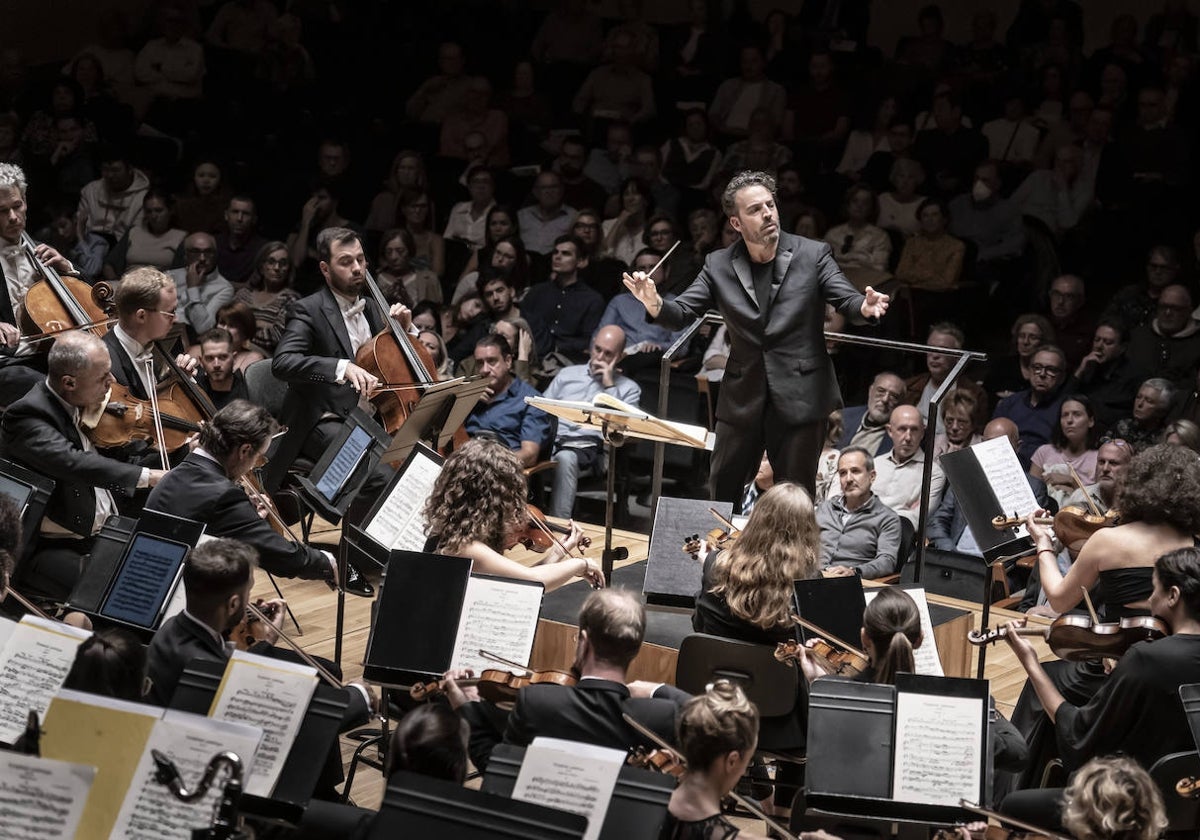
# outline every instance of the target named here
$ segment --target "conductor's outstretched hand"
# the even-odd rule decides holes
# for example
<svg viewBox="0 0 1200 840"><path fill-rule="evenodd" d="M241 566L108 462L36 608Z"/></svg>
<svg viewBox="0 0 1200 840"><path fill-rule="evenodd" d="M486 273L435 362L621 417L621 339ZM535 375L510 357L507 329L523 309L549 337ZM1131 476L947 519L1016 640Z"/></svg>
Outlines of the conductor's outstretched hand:
<svg viewBox="0 0 1200 840"><path fill-rule="evenodd" d="M655 309L658 305L659 297L654 280L644 272L637 271L632 273L624 273L622 278L625 286L630 292L637 299L649 310Z"/></svg>
<svg viewBox="0 0 1200 840"><path fill-rule="evenodd" d="M888 308L891 296L875 291L871 286L867 286L865 290L865 299L861 307L861 313L864 318L871 319L877 319L882 318Z"/></svg>

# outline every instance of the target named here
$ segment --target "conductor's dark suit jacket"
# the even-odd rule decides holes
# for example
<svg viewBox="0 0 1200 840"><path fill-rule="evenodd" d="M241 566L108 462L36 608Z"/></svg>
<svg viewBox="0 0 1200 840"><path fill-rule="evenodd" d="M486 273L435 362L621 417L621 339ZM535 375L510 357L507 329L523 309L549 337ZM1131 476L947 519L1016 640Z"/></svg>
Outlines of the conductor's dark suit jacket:
<svg viewBox="0 0 1200 840"><path fill-rule="evenodd" d="M21 464L56 481L45 512L46 517L82 537L91 536L96 510L95 487L104 487L117 496L133 497L142 471L140 466L113 459L94 451L84 452L81 434L67 410L43 381L26 395L8 407L0 421L0 456Z"/></svg>
<svg viewBox="0 0 1200 840"><path fill-rule="evenodd" d="M234 538L253 546L258 552L262 568L275 575L308 579L326 579L330 573L329 563L321 552L302 543L291 543L279 535L258 513L244 490L228 478L219 464L193 451L178 465L170 470L151 491L145 505L146 509L159 511L205 523L207 535Z"/></svg>
<svg viewBox="0 0 1200 840"><path fill-rule="evenodd" d="M187 665L194 659L224 662L229 659L230 654L224 646L219 644L207 628L187 613L180 613L164 622L152 639L148 653L148 673L151 683L148 701L164 707L168 706ZM345 689L350 704L343 715L342 731L367 722L370 713L361 692L353 688ZM289 651L275 648L266 642L258 642L249 649L250 653L295 661ZM340 668L328 662L321 663L336 676L341 677Z"/></svg>
<svg viewBox="0 0 1200 840"><path fill-rule="evenodd" d="M485 703L467 703L459 710L471 725L471 759L482 770L502 731L503 742L523 746L528 745L538 736L570 740L622 750L642 746L652 750L658 746L624 722L623 714L627 713L668 742L675 742L675 718L679 709L692 696L670 685L661 685L652 698L631 698L628 687L620 682L592 678L580 680L576 686L534 685L521 689L513 709L502 726L489 711L495 708Z"/></svg>
<svg viewBox="0 0 1200 840"><path fill-rule="evenodd" d="M824 344L824 303L829 302L853 323L866 323L860 312L864 299L838 268L828 244L781 232L774 264L773 293L763 318L764 303L757 300L747 247L743 241L709 254L699 275L675 300L665 300L655 322L676 330L714 308L724 316L731 348L716 410L717 419L732 424L758 423L762 418L767 397L793 426L823 420L842 403L834 369Z"/></svg>
<svg viewBox="0 0 1200 840"><path fill-rule="evenodd" d="M279 419L290 429L267 467L266 480L268 488L277 488L301 449L306 438L324 414L329 413L345 419L358 404L358 394L346 384L337 384L337 363L344 358L353 362L355 356L340 308L334 294L326 287L296 303L273 357L272 371L275 376L289 385ZM386 313L381 312L371 299L367 299L364 313L374 335L386 326Z"/></svg>

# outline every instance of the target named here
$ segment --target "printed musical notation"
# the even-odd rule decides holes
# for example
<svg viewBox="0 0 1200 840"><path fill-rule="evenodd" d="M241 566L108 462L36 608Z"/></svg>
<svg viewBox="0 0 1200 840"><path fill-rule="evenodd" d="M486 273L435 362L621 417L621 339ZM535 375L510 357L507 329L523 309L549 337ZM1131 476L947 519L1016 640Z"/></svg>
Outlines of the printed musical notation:
<svg viewBox="0 0 1200 840"><path fill-rule="evenodd" d="M544 587L527 583L473 576L469 579L459 624L455 650L452 658L453 668L469 668L479 675L483 670L505 667L478 655L479 650L484 649L515 662L528 663L532 650Z"/></svg>
<svg viewBox="0 0 1200 840"><path fill-rule="evenodd" d="M1016 514L1022 517L1039 507L1024 471L1007 438L1001 437L973 445L971 448L993 491L1004 515ZM1026 533L1023 526L1017 531L1021 536Z"/></svg>
<svg viewBox="0 0 1200 840"><path fill-rule="evenodd" d="M251 767L246 793L269 797L278 780L316 687L317 676L314 668L237 651L232 655L210 713L210 717L261 728L263 736Z"/></svg>
<svg viewBox="0 0 1200 840"><path fill-rule="evenodd" d="M980 795L983 740L984 703L980 699L902 692L897 695L893 798L900 801L956 807L960 800L978 801Z"/></svg>
<svg viewBox="0 0 1200 840"><path fill-rule="evenodd" d="M74 837L95 773L95 768L56 760L0 752L0 835L7 840L69 840Z"/></svg>
<svg viewBox="0 0 1200 840"><path fill-rule="evenodd" d="M599 837L609 806L620 770L625 760L625 752L566 740L538 737L527 749L512 794L512 798L583 815L588 818L588 828L583 840L595 840Z"/></svg>
<svg viewBox="0 0 1200 840"><path fill-rule="evenodd" d="M441 469L441 465L432 458L418 454L408 465L402 478L396 481L384 502L363 531L378 543L392 550L422 551L426 538L423 509Z"/></svg>
<svg viewBox="0 0 1200 840"><path fill-rule="evenodd" d="M33 616L25 616L13 631L0 654L0 742L13 743L24 731L29 711L34 710L42 717L54 695L61 687L73 663L78 645L90 636L90 632Z"/></svg>

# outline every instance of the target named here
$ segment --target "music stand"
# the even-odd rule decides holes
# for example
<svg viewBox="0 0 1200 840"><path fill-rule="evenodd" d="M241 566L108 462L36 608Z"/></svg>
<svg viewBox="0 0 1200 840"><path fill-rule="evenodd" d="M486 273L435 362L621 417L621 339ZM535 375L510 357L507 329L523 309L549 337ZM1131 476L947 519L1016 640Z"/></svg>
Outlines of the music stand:
<svg viewBox="0 0 1200 840"><path fill-rule="evenodd" d="M602 556L602 569L606 580L611 578L614 562L628 557L627 548L613 549L613 528L616 461L616 449L625 443L628 438L636 438L703 449L711 448L712 434L702 428L660 419L602 393L597 395L594 403L554 400L541 397L526 397L525 402L565 421L599 430L607 452L605 532L605 546Z"/></svg>
<svg viewBox="0 0 1200 840"><path fill-rule="evenodd" d="M419 442L426 442L434 451L441 451L451 440L481 396L490 386L490 379L482 374L468 378L459 378L435 383L424 388L419 399L412 407L381 458L384 463L393 464L406 460L413 447Z"/></svg>
<svg viewBox="0 0 1200 840"><path fill-rule="evenodd" d="M20 513L22 529L22 538L15 559L18 563L25 558L37 535L38 528L55 485L53 480L7 460L0 459L0 495L8 496L17 507Z"/></svg>
<svg viewBox="0 0 1200 840"><path fill-rule="evenodd" d="M299 495L312 511L319 514L332 524L338 524L353 500L391 442L391 438L381 426L356 407L350 413L327 449L308 476L302 476L297 479L302 491Z"/></svg>

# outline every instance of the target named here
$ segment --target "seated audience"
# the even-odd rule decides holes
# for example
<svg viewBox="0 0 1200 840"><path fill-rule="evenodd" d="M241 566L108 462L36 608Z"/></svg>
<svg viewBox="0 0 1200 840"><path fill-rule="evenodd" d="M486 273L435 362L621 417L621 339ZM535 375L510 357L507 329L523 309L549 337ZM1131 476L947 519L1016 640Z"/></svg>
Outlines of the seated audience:
<svg viewBox="0 0 1200 840"><path fill-rule="evenodd" d="M268 357L250 342L257 330L257 324L253 311L247 303L234 301L220 308L217 313L216 326L229 332L234 369L240 372L245 371L250 365Z"/></svg>
<svg viewBox="0 0 1200 840"><path fill-rule="evenodd" d="M879 210L876 223L881 229L898 231L906 237L914 236L923 229L919 214L926 197L916 192L925 179L925 172L918 161L907 158L899 158L893 165L890 177L891 191L881 193L878 198Z"/></svg>
<svg viewBox="0 0 1200 840"><path fill-rule="evenodd" d="M234 286L221 274L216 262L217 253L215 238L208 233L197 232L189 235L184 241L185 267L172 269L166 273L176 284L178 305L175 319L188 327L191 335L197 336L217 325L217 316L220 309L234 300Z"/></svg>
<svg viewBox="0 0 1200 840"><path fill-rule="evenodd" d="M893 409L903 400L906 390L904 380L891 372L883 372L876 375L868 391L867 405L846 407L843 414L843 433L836 447L842 449L850 445L861 446L874 457L889 451L893 443L885 431Z"/></svg>
<svg viewBox="0 0 1200 840"><path fill-rule="evenodd" d="M1138 453L1157 443L1162 435L1176 391L1174 385L1166 379L1156 377L1145 380L1139 388L1134 399L1131 415L1123 418L1108 430L1107 437L1123 439L1132 445Z"/></svg>
<svg viewBox="0 0 1200 840"><path fill-rule="evenodd" d="M867 186L854 186L847 191L843 208L845 222L829 229L824 236L839 266L849 279L860 289L870 285L878 285L890 276L888 271L891 252L891 242L886 232L873 223L878 213L878 208L874 192Z"/></svg>
<svg viewBox="0 0 1200 840"><path fill-rule="evenodd" d="M1181 271L1180 253L1173 247L1165 244L1156 244L1148 250L1143 283L1123 286L1111 299L1103 314L1105 318L1117 318L1123 320L1129 331L1150 322L1155 315L1159 296L1164 289L1176 283Z"/></svg>
<svg viewBox="0 0 1200 840"><path fill-rule="evenodd" d="M611 257L629 265L642 247L647 221L654 214L655 202L649 186L642 178L633 177L623 180L620 191L620 209L616 216L602 223L602 242L599 253L600 257Z"/></svg>
<svg viewBox="0 0 1200 840"><path fill-rule="evenodd" d="M850 446L840 452L837 469L840 493L824 501L817 510L817 522L820 529L822 571L827 576L858 575L867 579L882 577L896 572L902 532L900 518L871 491L876 477L875 460L862 447Z"/></svg>
<svg viewBox="0 0 1200 840"><path fill-rule="evenodd" d="M1191 294L1184 285L1170 285L1160 291L1155 308L1155 315L1149 323L1131 330L1127 353L1134 367L1170 381L1178 387L1190 385L1200 364L1200 323L1192 315L1194 306Z"/></svg>
<svg viewBox="0 0 1200 840"><path fill-rule="evenodd" d="M1077 367L1086 354L1091 350L1096 323L1086 309L1086 291L1083 279L1074 274L1064 274L1051 281L1048 298L1049 306L1048 315L1057 343L1066 353L1069 367Z"/></svg>
<svg viewBox="0 0 1200 840"><path fill-rule="evenodd" d="M961 240L946 232L950 222L949 210L944 201L938 198L926 198L918 206L916 212L919 230L905 242L895 274L897 280L910 288L931 291L945 291L957 288L962 275L965 246Z"/></svg>
<svg viewBox="0 0 1200 840"><path fill-rule="evenodd" d="M561 177L555 172L547 170L538 174L533 187L534 203L518 211L518 227L526 249L533 254L551 254L558 238L568 233L576 215L575 209L563 203L563 186Z"/></svg>
<svg viewBox="0 0 1200 840"><path fill-rule="evenodd" d="M197 382L218 410L224 407L234 400L246 400L250 398L244 374L234 366L233 340L228 330L221 327L216 327L202 335L198 348L200 364L200 369L195 377Z"/></svg>
<svg viewBox="0 0 1200 840"><path fill-rule="evenodd" d="M523 467L533 466L541 458L550 442L550 421L546 413L527 404L524 398L542 395L513 373L514 355L505 337L489 333L476 343L474 355L476 371L489 377L489 387L468 416L464 425L469 435L474 436L486 431L516 453Z"/></svg>
<svg viewBox="0 0 1200 840"><path fill-rule="evenodd" d="M934 449L935 458L949 452L954 452L982 441L980 417L981 409L986 412L986 402L981 405L978 399L967 390L956 388L946 394L940 407L941 426L945 431L936 435Z"/></svg>
<svg viewBox="0 0 1200 840"><path fill-rule="evenodd" d="M255 268L245 286L235 292L234 301L249 306L255 318L255 329L251 341L265 353L273 353L286 324L291 306L300 299L300 295L292 288L293 270L285 243L277 240L266 243L260 248L255 258Z"/></svg>
<svg viewBox="0 0 1200 840"><path fill-rule="evenodd" d="M1065 371L1065 357L1062 351L1054 345L1043 344L1032 355L1029 367L1031 376L1028 388L1017 391L1002 399L996 407L993 418L1011 418L1020 431L1021 443L1018 453L1024 461L1028 461L1039 447L1049 442L1054 428L1058 425L1063 393L1062 385Z"/></svg>
<svg viewBox="0 0 1200 840"><path fill-rule="evenodd" d="M596 291L580 278L579 272L587 263L581 258L582 245L573 235L558 236L554 241L551 265L551 279L532 286L521 301L521 311L532 327L538 352L543 358L553 353L560 354L570 361L578 363L584 358L588 343L598 324L604 309L604 300Z"/></svg>
<svg viewBox="0 0 1200 840"><path fill-rule="evenodd" d="M1133 406L1133 402L1144 376L1126 353L1129 333L1123 321L1106 317L1100 321L1095 329L1090 351L1079 363L1074 374L1064 387L1065 391L1084 394L1092 403L1099 427L1106 430L1113 428L1120 419L1129 416Z"/></svg>
<svg viewBox="0 0 1200 840"><path fill-rule="evenodd" d="M442 287L435 272L425 267L417 267L412 262L417 248L412 233L406 228L395 228L385 233L380 243L379 268L375 278L385 299L390 303L402 303L410 307L418 301L427 300L441 304L443 297Z"/></svg>
<svg viewBox="0 0 1200 840"><path fill-rule="evenodd" d="M268 241L258 232L258 217L255 202L246 195L231 197L224 214L225 229L216 235L217 265L222 275L237 287L244 285L255 268L255 261L259 251Z"/></svg>
<svg viewBox="0 0 1200 840"><path fill-rule="evenodd" d="M1117 494L1129 464L1135 454L1133 446L1118 438L1101 443L1097 451L1096 465L1093 482L1088 484L1081 490L1077 488L1064 500L1063 506L1069 505L1090 508L1090 504L1094 504L1100 513L1104 513L1115 506Z"/></svg>
<svg viewBox="0 0 1200 840"><path fill-rule="evenodd" d="M177 252L187 235L186 231L173 227L168 196L160 190L148 189L142 200L141 222L129 228L108 253L104 263L104 278L110 281L116 280L129 268L137 266L151 266L165 271L173 265Z"/></svg>
<svg viewBox="0 0 1200 840"><path fill-rule="evenodd" d="M1096 471L1097 451L1096 445L1099 435L1090 401L1084 395L1070 394L1063 400L1060 410L1060 420L1052 432L1050 442L1039 447L1031 457L1030 473L1046 482L1052 497L1062 506L1066 497L1079 488L1075 476L1086 485L1092 483Z"/></svg>

